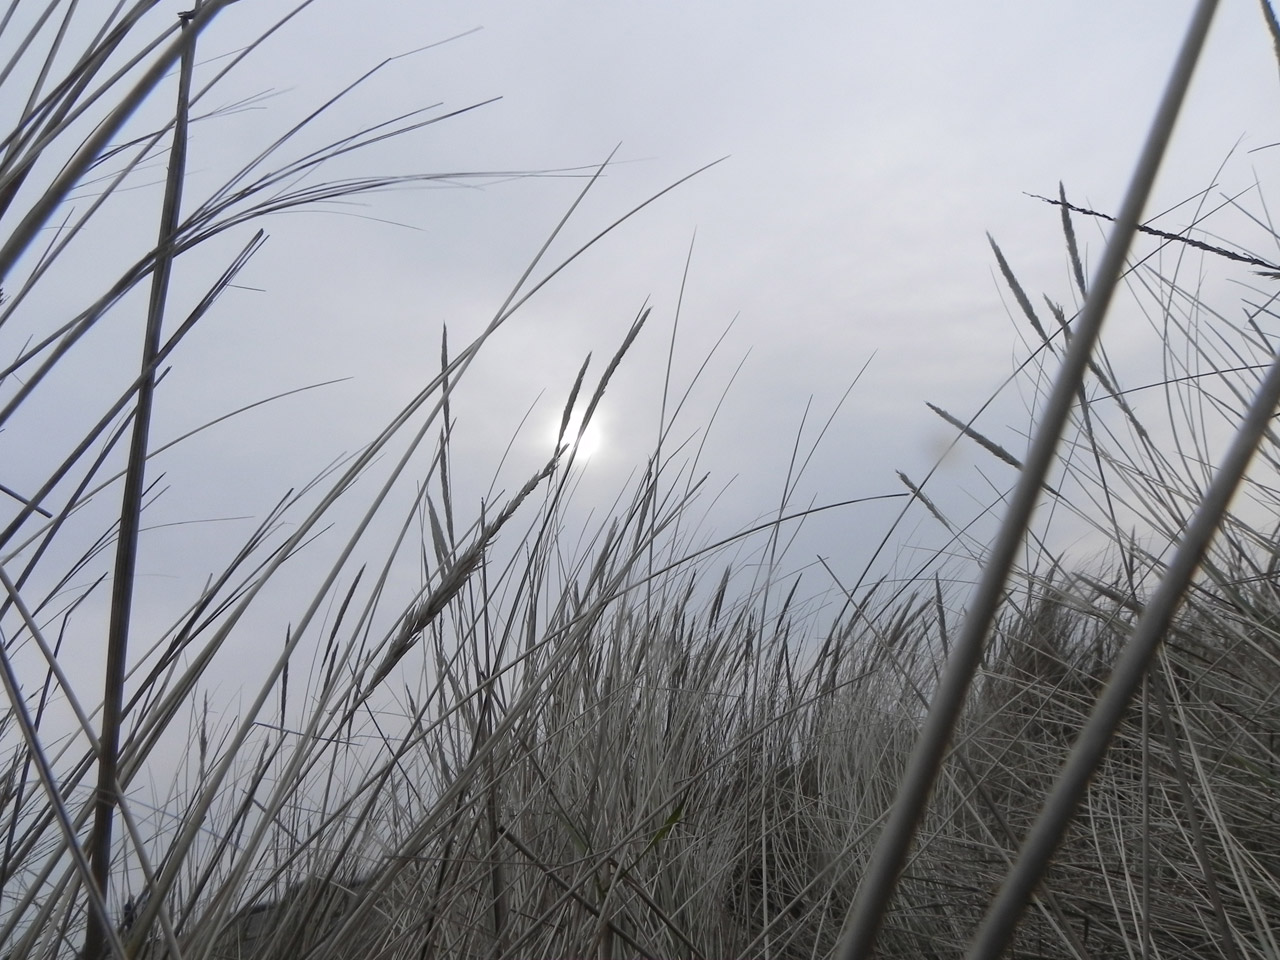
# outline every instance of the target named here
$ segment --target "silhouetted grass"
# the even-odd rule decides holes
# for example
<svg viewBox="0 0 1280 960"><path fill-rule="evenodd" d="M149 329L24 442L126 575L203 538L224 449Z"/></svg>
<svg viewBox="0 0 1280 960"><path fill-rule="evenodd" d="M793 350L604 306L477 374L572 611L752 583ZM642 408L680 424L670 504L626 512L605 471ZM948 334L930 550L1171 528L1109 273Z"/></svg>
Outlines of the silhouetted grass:
<svg viewBox="0 0 1280 960"><path fill-rule="evenodd" d="M1017 933L1018 957L1277 957L1280 889L1277 532L1277 448L1268 406L1254 401L1274 347L1265 327L1272 295L1249 291L1244 322L1232 322L1171 274L1113 256L1127 292L1158 318L1163 377L1140 393L1100 347L1079 358L1061 443L1048 449L1055 477L1023 480L1045 505L979 625L964 580L997 562L971 522L939 511L926 480L907 479L903 517L923 509L948 540L904 579L831 576L840 606L814 608L805 594L726 557L747 541L777 569L788 524L826 509L779 505L774 520L719 539L695 522L708 496L666 413L662 441L608 513L579 540L566 519L577 473L570 413L593 411L650 315L641 311L598 376L586 365L569 389L559 449L518 488L467 514L477 497L451 480L455 389L490 336L574 255L547 267L544 246L480 338L456 350L442 332L439 371L365 448L279 500L222 570L185 599L185 612L159 636L130 615L155 446L147 426L166 359L259 248L251 222L267 212L420 179L375 177L299 187L299 175L344 152L417 129L416 113L292 158L290 133L204 200L184 196L186 126L204 88L191 51L223 4L209 2L153 38L153 4L137 4L73 56L48 24L27 47L0 31L14 71L35 79L25 107L10 101L0 178L0 328L13 359L3 371L0 425L26 426L32 402L133 290L147 292L140 370L83 436L39 435L40 449L7 448L0 469L29 457L49 466L33 489L5 481L0 554L0 674L8 694L0 725L0 951L17 958L119 955L151 957L827 957L850 949L846 918L866 878L938 692L970 643L972 673L936 747L940 764L876 916L878 956L956 956L969 945L1127 646L1159 614L1158 645L1135 698L1109 725L1110 744ZM154 156L168 169L154 246L73 317L28 307L99 206L60 224L69 190L96 175L104 202ZM1217 475L1223 436L1251 417L1262 422L1255 467L1222 517L1179 607L1161 586ZM1080 334L1081 317L1050 300L1041 311L993 240L997 264L1035 338L1018 382L1032 394L1034 434L1051 402L1039 394ZM187 317L170 317L169 265L209 238L243 229L244 246ZM244 639L262 652L236 713L205 691L210 669ZM1036 469L1015 435L933 407L1015 477ZM267 589L304 546L325 561L307 596L283 610ZM1085 565L1052 547L1058 517L1092 533L1106 560ZM131 105L173 96L173 121L150 135L130 132ZM1081 298L1096 293L1083 268L1066 190L1059 195L1068 254ZM71 659L83 648L108 651L105 682L86 687ZM121 506L110 530L88 534L79 517L118 490ZM368 531L385 516L393 533L366 563ZM341 509L355 529L331 542L316 537ZM261 649L261 619L276 625L270 652ZM177 768L165 744L185 743Z"/></svg>

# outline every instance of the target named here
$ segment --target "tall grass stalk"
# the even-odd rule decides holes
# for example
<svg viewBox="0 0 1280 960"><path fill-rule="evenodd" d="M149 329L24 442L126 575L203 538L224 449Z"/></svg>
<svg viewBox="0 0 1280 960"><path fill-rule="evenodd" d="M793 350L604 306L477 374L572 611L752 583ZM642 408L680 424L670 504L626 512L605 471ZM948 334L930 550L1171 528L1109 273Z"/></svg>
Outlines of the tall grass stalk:
<svg viewBox="0 0 1280 960"><path fill-rule="evenodd" d="M155 360L161 348L161 336L173 263L175 238L178 228L186 162L190 99L195 58L195 40L182 46L172 139L143 344L140 380L133 412L133 430L121 508L108 633L101 731L97 747L99 754L96 804L92 832L95 843L91 851L92 883L99 891L107 891L111 875L113 814L118 802L119 786L116 780L130 622L155 388ZM83 953L88 958L104 954L110 921L106 914L95 911L89 915ZM186 19L199 13L199 2L192 14L182 16L183 32L190 28Z"/></svg>

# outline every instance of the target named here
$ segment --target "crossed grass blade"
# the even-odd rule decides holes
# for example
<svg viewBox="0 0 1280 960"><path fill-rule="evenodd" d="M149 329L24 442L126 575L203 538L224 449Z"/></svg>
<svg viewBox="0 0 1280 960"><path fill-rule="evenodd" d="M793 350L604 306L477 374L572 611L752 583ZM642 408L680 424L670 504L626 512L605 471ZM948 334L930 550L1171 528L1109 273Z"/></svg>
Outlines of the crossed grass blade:
<svg viewBox="0 0 1280 960"><path fill-rule="evenodd" d="M121 94L121 101L96 128L95 132L55 180L43 191L15 228L8 233L0 255L5 272L26 249L33 232L41 227L50 214L63 200L71 188L105 153L105 146L156 84L174 58L188 51L194 38L224 3L209 3L200 8L188 24L184 39L172 45L138 82ZM173 187L179 182L184 163L180 149L185 124L179 122L170 181L170 200L167 204L165 217L169 224L162 232L162 239L150 262L146 261L122 280L119 287L100 302L99 306L82 317L78 324L67 329L60 349L47 359L44 370L52 369L105 308L119 299L120 294L150 272L154 273L156 285L150 329L158 332L160 312L165 299L164 278L167 272L166 266L174 255L183 252L210 235L207 229L204 234L178 241L176 219L178 191ZM350 182L327 188L315 188L305 193L274 199L272 207L248 211L253 215L259 215L265 211L368 190L397 182L386 178ZM323 515L326 504L322 504L298 534L277 553L277 560L269 562L243 594L239 607L229 612L228 619L232 626L266 580L273 574L279 563L301 544L319 516ZM36 153L27 155L5 176L6 202L12 200L21 186L28 182L29 171L35 167L35 156L69 128L72 117L63 116L35 145ZM126 486L134 491L124 510L125 525L129 527L142 513L140 464L146 462L150 454L145 439L139 443L135 442L133 464L129 471L130 481ZM174 876L174 865L180 863L182 858L180 854L170 860L165 872L157 878L148 878L149 884L157 895L134 920L140 929L146 929ZM85 952L95 956L105 947L104 940L109 940L114 948L120 947L114 931L106 929L106 916L100 910L96 922L92 921ZM358 470L362 469L398 427L398 422L367 450L338 482L334 492L340 494ZM144 370L134 388L147 394L161 356L157 342L144 362ZM128 402L133 392L129 391L122 397L119 405L105 416L100 425L68 459L63 471L79 460L94 438L106 425L121 405ZM72 75L84 82L104 59L107 51L99 48L91 57L77 65ZM462 362L455 365L454 379L460 376L485 339L507 317L499 316L485 334L465 352ZM364 147L392 134L383 131L372 137L356 136L334 147L343 152ZM194 678L208 661L208 653L218 648L226 633L225 629L216 633L187 677ZM105 765L116 753L115 748L105 751L102 793L116 792L114 769ZM113 650L117 651L112 660L123 667L123 640L128 631L123 619L114 631ZM118 669L108 680L108 704L119 703L124 681ZM99 839L100 850L110 848L108 824L100 821L95 832ZM127 567L116 579L117 590L130 591L133 575ZM27 503L28 508L12 527L11 533L37 508L39 496ZM133 553L130 546L133 536L122 536L121 556L127 558ZM132 18L127 24L119 25L111 36L116 42L133 22ZM27 379L25 390L29 392L39 384L42 374ZM145 432L147 416L134 416L135 428ZM314 165L332 157L331 151L324 155L310 158L309 163ZM15 411L23 398L21 393L11 401L7 411ZM101 872L109 862L108 856L100 852L97 856ZM100 876L96 884L86 881L88 888L102 889L105 879ZM408 414L431 393L430 386L415 404L409 407ZM96 93L78 107L83 110L98 99ZM188 813L196 823L201 818L198 806ZM219 773L214 769L208 778L216 789ZM185 87L179 94L184 109L189 98ZM61 471L45 485L49 489L61 479ZM178 685L178 691L191 688L189 679ZM169 708L161 706L159 715L172 715ZM227 751L228 756L236 755L233 742ZM10 303L9 316L19 303ZM221 225L220 229L234 224L238 219ZM117 603L116 610L126 609L127 605ZM187 330L201 311L188 321ZM74 851L80 849L75 841L70 842ZM114 730L117 724L109 719L108 725ZM176 342L182 331L169 344L170 349ZM44 924L42 920L33 927L33 931ZM56 524L50 531L51 536L57 532ZM189 60L184 76L189 77ZM139 62L143 52L130 65ZM127 68L112 79L119 79ZM118 714L118 707L108 712ZM128 175L129 167L120 176ZM32 749L38 752L39 748L33 744ZM74 85L60 89L74 89ZM41 274L38 266L35 276Z"/></svg>
<svg viewBox="0 0 1280 960"><path fill-rule="evenodd" d="M1197 6L1113 230L1041 420L996 539L989 552L967 616L933 700L900 790L850 913L848 928L840 953L842 960L860 960L870 955L947 747L955 728L1016 553L1022 541L1095 344L1165 150L1216 8L1216 0L1203 0ZM1002 913L1004 924L983 931L982 953L971 952L972 957L996 955L1005 948L1012 925L1030 891L1019 889L1018 910Z"/></svg>

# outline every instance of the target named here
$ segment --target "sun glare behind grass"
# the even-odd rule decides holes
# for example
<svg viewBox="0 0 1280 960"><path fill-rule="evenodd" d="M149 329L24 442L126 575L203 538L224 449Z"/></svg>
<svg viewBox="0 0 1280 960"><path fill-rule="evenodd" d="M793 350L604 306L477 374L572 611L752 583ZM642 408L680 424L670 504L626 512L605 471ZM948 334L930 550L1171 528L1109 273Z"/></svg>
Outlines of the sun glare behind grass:
<svg viewBox="0 0 1280 960"><path fill-rule="evenodd" d="M609 416L604 409L596 409L590 422L583 427L582 411L576 409L571 415L566 428L561 433L562 419L558 416L548 421L545 430L545 435L553 448L557 443L574 451L575 460L586 461L603 452L606 445L606 424Z"/></svg>

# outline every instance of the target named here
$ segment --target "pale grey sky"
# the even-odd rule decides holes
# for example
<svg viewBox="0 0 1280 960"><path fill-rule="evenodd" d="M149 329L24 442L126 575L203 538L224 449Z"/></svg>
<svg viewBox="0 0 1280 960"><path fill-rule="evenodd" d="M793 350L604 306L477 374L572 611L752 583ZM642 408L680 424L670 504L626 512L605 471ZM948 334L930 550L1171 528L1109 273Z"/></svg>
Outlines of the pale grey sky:
<svg viewBox="0 0 1280 960"><path fill-rule="evenodd" d="M251 132L272 130L382 57L482 26L479 32L388 66L346 121L438 101L451 110L498 95L504 99L361 161L362 168L394 171L552 168L597 163L619 144L618 161L566 231L571 238L587 237L626 208L711 160L729 158L648 208L531 303L475 373L479 397L459 409L460 435L498 445L540 389L557 404L585 351L606 355L647 297L655 308L652 324L618 381L602 422L610 437L597 466L631 467L650 448L651 432L633 429L636 409L656 409L656 384L688 245L698 231L676 361L685 378L732 317L739 318L707 380L706 403L713 401L739 357L751 351L712 439L717 473L739 476L735 521L772 505L791 438L810 395L825 412L874 353L809 482L822 500L894 489L893 467L920 474L950 432L923 407L927 399L967 416L1010 369L1016 343L984 233L993 233L1029 291L1071 300L1057 211L1022 194L1052 193L1061 178L1074 200L1115 210L1189 14L1190 3L956 4L724 4L475 3L347 5L320 1L266 48L239 80L246 92L271 87L285 92L258 115L220 122L247 144ZM435 190L378 198L368 213L419 227L420 233L314 214L279 219L257 275L270 292L245 302L271 345L261 360L263 390L289 370L298 380L356 376L333 394L332 442L355 446L372 418L410 391L434 358L441 321L458 342L483 324L578 189L577 181L539 180L450 192ZM1224 3L1151 209L1163 209L1207 187L1237 140L1244 140L1222 178L1223 189L1243 189L1272 156L1246 153L1276 135L1277 67L1256 2ZM1102 234L1082 220L1080 234L1096 257ZM225 28L253 19L232 8ZM855 510L857 529L875 519Z"/></svg>
<svg viewBox="0 0 1280 960"><path fill-rule="evenodd" d="M799 505L899 491L895 468L921 477L952 434L923 404L929 400L967 418L1012 368L1022 327L1009 319L985 232L992 232L1030 293L1072 303L1057 210L1023 195L1054 192L1060 179L1074 200L1107 212L1116 209L1192 4L1135 0L977 4L763 3L402 2L318 0L242 65L209 105L271 91L258 109L202 122L193 136L188 197L194 203L277 134L380 60L463 33L457 40L391 63L301 140L314 147L360 125L438 102L441 112L503 98L336 166L326 175L572 169L600 163L620 144L614 161L549 255L549 264L647 197L714 159L728 158L640 213L532 300L479 358L455 404L461 513L470 516L527 408L545 390L534 424L515 445L500 483L515 488L550 447L541 424L557 415L579 363L592 351L596 374L646 301L654 315L601 410L602 443L581 492L586 502L610 495L652 448L664 360L686 255L697 232L676 349L675 382L683 386L732 319L737 318L684 416L687 433L704 424L743 357L703 459L715 489L734 481L708 522L725 534L776 508L794 435L811 397L810 434L870 360L796 494ZM353 206L269 218L270 243L240 279L250 289L231 292L175 358L155 432L160 440L269 393L344 376L350 381L255 412L202 436L157 464L174 490L155 506L155 522L261 514L285 488L303 483L337 454L355 449L436 371L442 323L458 348L483 328L582 185L581 178L552 177L379 194ZM1274 151L1248 152L1280 138L1276 61L1255 0L1224 2L1151 208L1161 211L1212 185L1219 165L1236 148L1218 182L1225 193L1267 181ZM6 482L20 488L38 477L53 429L89 407L106 357L125 376L135 353L104 336L5 436ZM240 521L150 537L141 562L145 576L200 579L251 526ZM857 507L824 516L796 550L794 568L821 554L852 575L896 508ZM289 5L258 0L232 5L201 42L204 75ZM1013 479L965 447L945 467L935 498L962 511L989 495L971 465L977 461L1001 484ZM249 234L248 227L185 265L176 279L190 299ZM1013 398L979 424L1012 445L1027 419ZM66 279L49 295L51 306L78 308L95 289ZM154 218L144 212L102 236L149 242ZM105 253L77 269L84 284L112 271ZM1102 232L1077 219L1091 261L1101 252ZM1119 310L1107 338L1123 354L1128 318ZM12 355L30 330L12 328L0 346ZM1263 232L1231 238L1265 253Z"/></svg>

